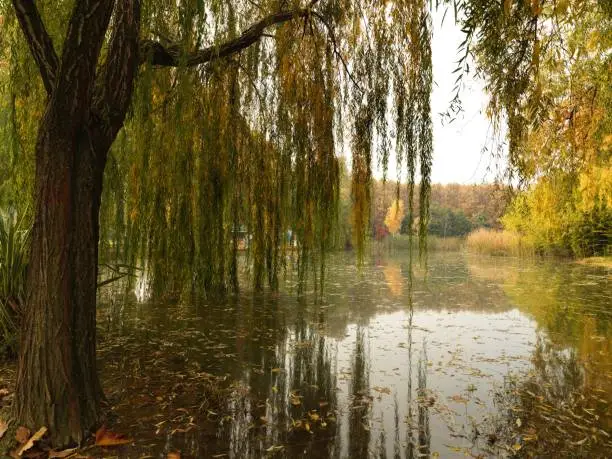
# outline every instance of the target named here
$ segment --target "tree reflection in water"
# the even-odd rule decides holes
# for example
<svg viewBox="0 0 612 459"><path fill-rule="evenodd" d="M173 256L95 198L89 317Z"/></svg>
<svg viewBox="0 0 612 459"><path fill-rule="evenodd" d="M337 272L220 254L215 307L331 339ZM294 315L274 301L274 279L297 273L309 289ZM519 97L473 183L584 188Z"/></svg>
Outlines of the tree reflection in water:
<svg viewBox="0 0 612 459"><path fill-rule="evenodd" d="M349 259L331 259L323 303L307 293L296 301L293 291L277 294L245 294L227 300L135 302L120 308L102 308L100 356L108 394L121 421L117 428L138 439L137 445L124 456L162 455L173 449L182 451L184 456L206 457L219 454L245 458L274 454L286 457L416 457L438 453L442 457L487 454L508 454L518 440L521 451L529 451L535 431L539 444L550 447L541 437L555 438L545 427L558 425L542 416L563 416L590 430L586 441L573 447L581 451L594 451L605 443L611 422L603 409L611 394L609 321L606 306L611 298L604 281L587 271L561 266L432 254L427 269L427 283L422 267L413 281L409 259L389 257L358 271ZM206 394L178 393L176 387L205 377L206 372L224 379L233 396L213 415L199 405ZM506 386L495 399L493 391L509 372L519 377L505 378ZM581 429L573 427L567 441L582 442ZM558 404L585 420L576 419L569 411L551 411ZM516 425L516 410L521 408L521 429ZM513 404L502 408L501 399Z"/></svg>

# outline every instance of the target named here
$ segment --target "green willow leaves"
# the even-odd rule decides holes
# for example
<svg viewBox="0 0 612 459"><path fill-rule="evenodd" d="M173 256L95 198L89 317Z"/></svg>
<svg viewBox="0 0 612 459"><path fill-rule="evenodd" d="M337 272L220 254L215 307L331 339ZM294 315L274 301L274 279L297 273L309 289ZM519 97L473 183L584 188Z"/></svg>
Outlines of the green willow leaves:
<svg viewBox="0 0 612 459"><path fill-rule="evenodd" d="M336 238L341 166L338 157L349 156L352 170L353 234L358 251L362 255L369 227L372 169L378 162L385 171L393 152L409 177L412 207L415 180L420 179L420 225L423 236L427 225L432 147L430 100L432 81L430 5L423 0L389 2L336 0L292 1L143 1L141 38L170 43L186 52L234 39L256 21L279 11L309 8L310 14L268 29L256 43L241 52L199 67L141 68L130 116L113 147L106 172L101 219L100 260L146 266L146 282L160 291L176 291L187 282L210 292L239 288L239 271L247 270L254 288L278 287L279 277L288 264L296 262L301 282L312 272L319 283L324 279L325 254ZM0 154L17 165L5 174L11 177L0 192L3 205L29 201L33 171L32 153L36 127L43 113L36 111L46 96L14 16L11 2L0 1L2 40L0 44L0 115L10 123L3 123ZM58 49L74 0L56 2L38 1L39 8ZM238 254L246 246L246 259Z"/></svg>

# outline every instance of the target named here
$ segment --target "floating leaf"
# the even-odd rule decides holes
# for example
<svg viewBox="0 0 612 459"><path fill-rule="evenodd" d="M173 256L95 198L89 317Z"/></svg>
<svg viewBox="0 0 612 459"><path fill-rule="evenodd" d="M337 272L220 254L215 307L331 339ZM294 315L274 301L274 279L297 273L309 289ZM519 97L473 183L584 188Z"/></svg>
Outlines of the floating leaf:
<svg viewBox="0 0 612 459"><path fill-rule="evenodd" d="M384 394L391 394L391 389L387 387L374 386L373 389L375 391Z"/></svg>
<svg viewBox="0 0 612 459"><path fill-rule="evenodd" d="M451 397L451 400L457 403L467 403L469 400L467 398L463 397L460 395L454 395Z"/></svg>
<svg viewBox="0 0 612 459"><path fill-rule="evenodd" d="M115 446L119 445L128 444L134 440L127 438L121 434L117 434L107 430L105 426L101 426L96 433L95 445L100 446Z"/></svg>
<svg viewBox="0 0 612 459"><path fill-rule="evenodd" d="M520 418L517 418L516 421L517 428L518 426L519 428L522 426L522 422Z"/></svg>

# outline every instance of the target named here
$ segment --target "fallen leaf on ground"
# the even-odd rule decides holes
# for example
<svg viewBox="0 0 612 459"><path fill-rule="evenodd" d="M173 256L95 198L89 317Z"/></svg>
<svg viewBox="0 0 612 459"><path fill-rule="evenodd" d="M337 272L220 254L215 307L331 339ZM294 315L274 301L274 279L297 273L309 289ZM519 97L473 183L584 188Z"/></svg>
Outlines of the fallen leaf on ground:
<svg viewBox="0 0 612 459"><path fill-rule="evenodd" d="M67 458L75 454L76 454L78 448L70 448L72 449L68 449L60 451L53 450L49 452L49 459L56 458Z"/></svg>
<svg viewBox="0 0 612 459"><path fill-rule="evenodd" d="M22 426L19 426L16 431L15 438L18 443L22 444L27 442L31 435L31 431L27 428Z"/></svg>
<svg viewBox="0 0 612 459"><path fill-rule="evenodd" d="M128 444L134 440L125 437L125 435L115 433L107 430L105 426L101 426L96 433L95 445L100 446L115 446L119 445Z"/></svg>
<svg viewBox="0 0 612 459"><path fill-rule="evenodd" d="M39 441L45 435L47 431L47 427L41 427L38 431L27 440L27 442L22 445L17 451L17 455L20 456L25 452L33 447L35 442Z"/></svg>
<svg viewBox="0 0 612 459"><path fill-rule="evenodd" d="M0 421L0 439L2 438L8 429L8 424L4 421L1 418Z"/></svg>

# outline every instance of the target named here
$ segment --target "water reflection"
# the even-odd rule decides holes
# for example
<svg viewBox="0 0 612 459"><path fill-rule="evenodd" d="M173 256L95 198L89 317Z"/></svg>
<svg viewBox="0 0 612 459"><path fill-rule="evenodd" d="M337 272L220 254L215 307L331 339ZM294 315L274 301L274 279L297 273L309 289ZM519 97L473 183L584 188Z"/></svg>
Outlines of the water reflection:
<svg viewBox="0 0 612 459"><path fill-rule="evenodd" d="M520 400L508 398L510 380L523 384L521 391L540 386L547 389L542 398L568 402L586 391L597 393L600 400L609 400L612 389L610 376L609 277L601 271L576 266L469 257L458 254L431 254L427 275L417 269L413 280L407 257L395 256L375 260L360 271L343 255L330 258L324 303L307 296L297 300L290 290L276 295L242 295L225 301L124 303L107 301L100 311L102 373L121 426L137 438L136 452L161 457L170 450L181 450L185 458L224 454L230 457L260 457L267 454L290 457L402 457L504 455L511 452L501 438L516 425L516 415L508 406L518 407ZM229 385L234 394L221 413L208 413L199 394L189 393L212 374L214 384ZM608 433L611 425L603 410L589 426ZM524 415L525 424L536 431L542 426ZM518 446L526 449L530 440L526 433ZM519 409L528 410L536 406L523 403ZM602 409L586 404L585 410ZM182 394L175 386L183 384Z"/></svg>

